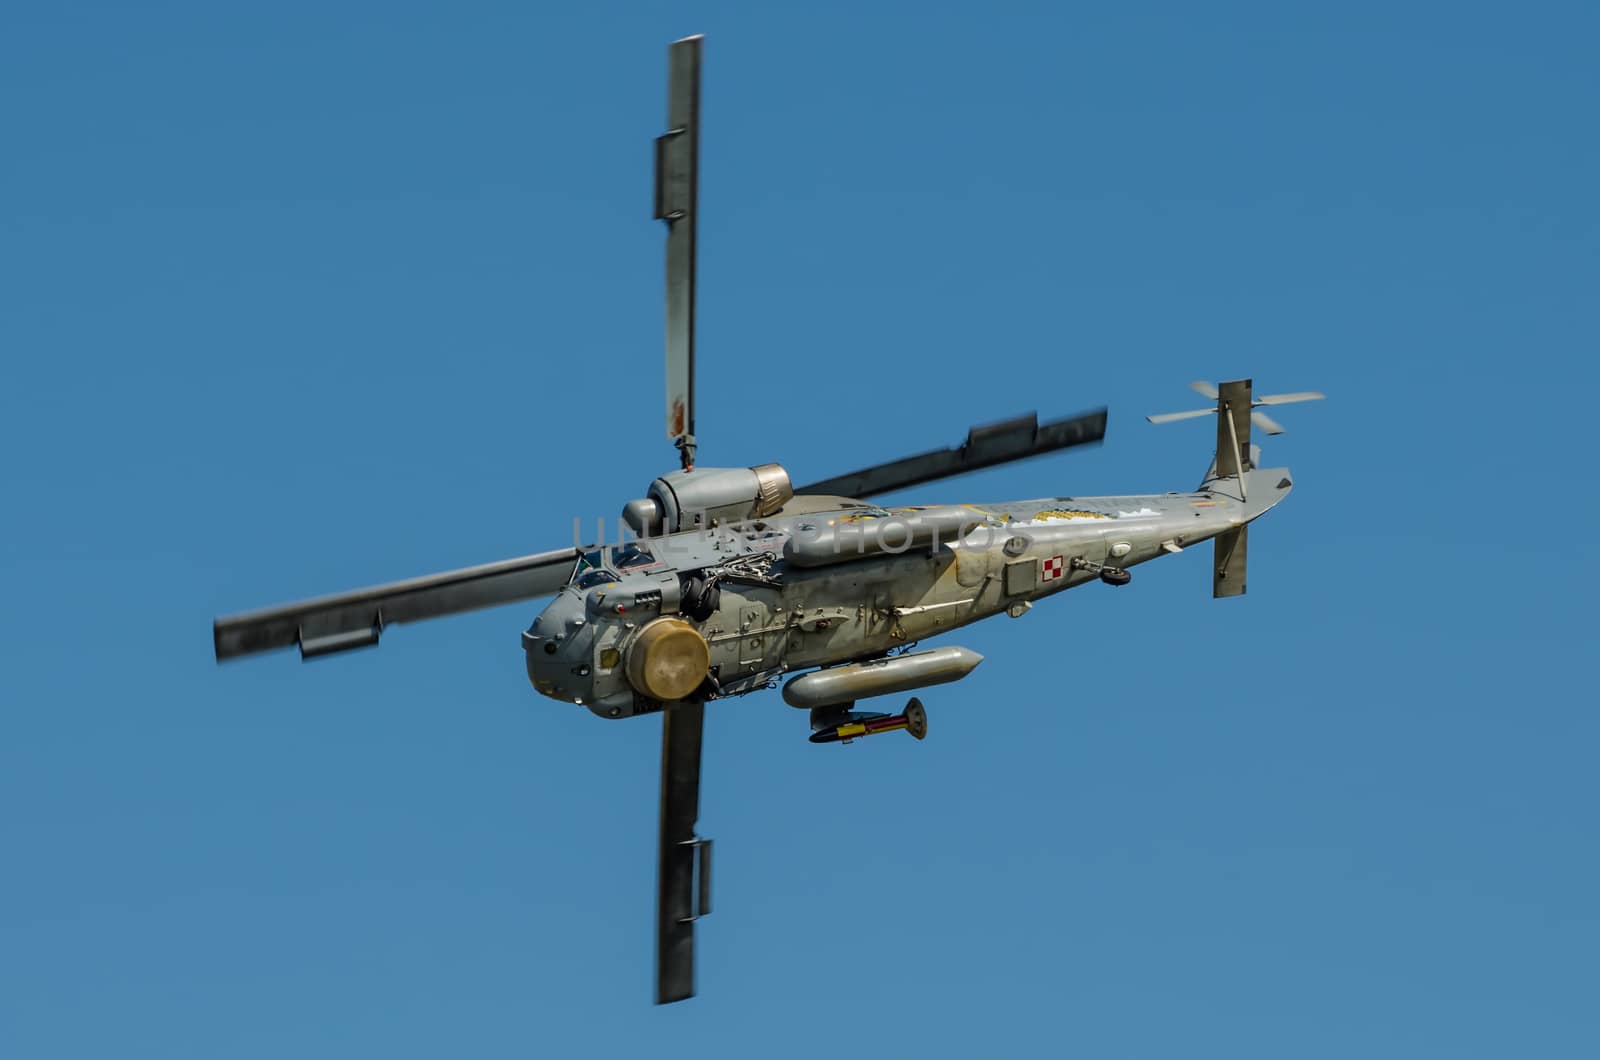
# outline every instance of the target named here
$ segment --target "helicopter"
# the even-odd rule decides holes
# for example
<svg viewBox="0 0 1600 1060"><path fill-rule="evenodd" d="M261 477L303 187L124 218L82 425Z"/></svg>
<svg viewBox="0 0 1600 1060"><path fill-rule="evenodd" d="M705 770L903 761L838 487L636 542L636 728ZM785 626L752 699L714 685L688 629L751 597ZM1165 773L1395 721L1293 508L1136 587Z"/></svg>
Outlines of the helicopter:
<svg viewBox="0 0 1600 1060"><path fill-rule="evenodd" d="M868 498L1103 440L1108 416L1104 407L1041 424L1035 413L969 429L965 442L796 487L777 462L742 468L697 467L694 411L696 226L702 36L690 36L668 46L668 131L655 141L654 217L666 223L666 421L680 467L657 478L621 512L631 539L565 548L216 619L212 632L217 661L295 646L305 660L373 646L392 625L551 596L521 637L528 677L536 692L610 719L662 715L655 1002L662 1005L694 996L695 924L711 911L711 840L697 835L704 705L782 685L783 702L806 713L812 743L847 743L897 730L925 738L928 712L915 696L897 713L856 709L860 700L920 690L963 679L983 658L960 645L920 649L920 642L1002 613L1019 618L1045 597L1095 581L1125 587L1131 567L1212 540L1214 597L1245 593L1248 524L1286 498L1293 484L1287 468L1261 468L1250 428L1283 432L1260 408L1323 397L1315 392L1254 396L1251 379L1196 385L1216 406L1149 418L1154 422L1217 416L1216 455L1196 490L1160 494L1099 497L1052 496L1012 502L881 507Z"/></svg>

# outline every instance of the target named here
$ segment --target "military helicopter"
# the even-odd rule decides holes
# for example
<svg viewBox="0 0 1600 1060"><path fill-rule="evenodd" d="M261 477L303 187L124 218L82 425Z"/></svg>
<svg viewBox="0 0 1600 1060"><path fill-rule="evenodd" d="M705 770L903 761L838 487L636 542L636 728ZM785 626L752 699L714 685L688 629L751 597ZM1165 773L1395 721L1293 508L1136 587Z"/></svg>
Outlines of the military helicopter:
<svg viewBox="0 0 1600 1060"><path fill-rule="evenodd" d="M902 729L921 740L927 733L927 712L915 697L898 713L856 710L857 701L958 681L983 660L959 645L916 650L918 642L1000 613L1019 617L1041 599L1095 580L1126 586L1132 566L1214 539L1214 596L1245 593L1247 525L1286 497L1292 485L1287 469L1259 469L1250 426L1282 432L1258 407L1322 397L1312 392L1253 398L1250 380L1197 385L1216 407L1158 417L1153 422L1217 414L1216 456L1197 490L1156 495L1044 498L995 504L879 507L865 498L1102 440L1108 416L1104 407L1044 424L1031 414L970 429L963 444L877 465L796 488L781 464L729 469L696 466L694 404L697 175L702 38L694 35L669 45L668 131L656 140L655 217L666 222L666 419L680 463L622 509L634 537L611 545L575 546L218 619L213 626L218 661L297 645L304 660L374 645L391 625L553 595L521 637L528 676L537 692L612 719L662 714L663 738L658 865L656 1003L693 997L695 922L711 911L711 840L696 835L705 703L768 689L788 674L781 698L807 713L813 743L843 743Z"/></svg>

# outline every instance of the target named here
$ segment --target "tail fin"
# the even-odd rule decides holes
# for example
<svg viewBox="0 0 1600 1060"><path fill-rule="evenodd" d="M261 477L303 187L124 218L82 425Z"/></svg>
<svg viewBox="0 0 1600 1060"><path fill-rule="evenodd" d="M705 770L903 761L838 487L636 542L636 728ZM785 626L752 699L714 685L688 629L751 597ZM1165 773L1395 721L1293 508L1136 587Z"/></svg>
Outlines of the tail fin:
<svg viewBox="0 0 1600 1060"><path fill-rule="evenodd" d="M1259 460L1259 449L1251 444L1252 423L1271 435L1284 433L1282 426L1264 413L1257 411L1258 407L1321 399L1325 396L1318 392L1300 392L1254 397L1251 379L1212 384L1201 382L1190 384L1193 389L1217 401L1216 408L1148 416L1150 423L1163 423L1215 414L1217 418L1217 441L1214 459L1201 487L1236 497L1245 507L1244 520L1253 519L1278 501L1292 484L1285 473L1279 481L1272 476L1251 475ZM1246 521L1214 537L1213 595L1217 598L1244 595L1246 588L1248 525ZM1247 490L1265 488L1270 496L1261 496L1252 505Z"/></svg>
<svg viewBox="0 0 1600 1060"><path fill-rule="evenodd" d="M1222 383L1218 388L1204 383L1190 384L1196 389L1217 399L1217 408L1146 417L1150 422L1156 423L1215 414L1217 418L1217 439L1214 458L1202 481L1201 488L1215 488L1223 480L1234 480L1222 486L1224 491L1242 501L1247 501L1245 475L1256 466L1259 448L1252 445L1251 432L1253 415L1252 380L1246 379Z"/></svg>
<svg viewBox="0 0 1600 1060"><path fill-rule="evenodd" d="M1223 533L1214 538L1213 597L1219 598L1244 595L1246 591L1247 547L1248 523Z"/></svg>
<svg viewBox="0 0 1600 1060"><path fill-rule="evenodd" d="M1216 465L1216 476L1222 478L1239 478L1241 487L1244 473L1252 468L1251 457L1252 380L1246 379L1222 383L1218 389Z"/></svg>
<svg viewBox="0 0 1600 1060"><path fill-rule="evenodd" d="M1216 457L1212 477L1236 480L1240 501L1247 501L1246 473L1253 469L1251 438L1252 410L1252 379L1223 382L1218 388ZM1248 523L1217 536L1214 540L1213 597L1220 598L1243 595L1246 589Z"/></svg>

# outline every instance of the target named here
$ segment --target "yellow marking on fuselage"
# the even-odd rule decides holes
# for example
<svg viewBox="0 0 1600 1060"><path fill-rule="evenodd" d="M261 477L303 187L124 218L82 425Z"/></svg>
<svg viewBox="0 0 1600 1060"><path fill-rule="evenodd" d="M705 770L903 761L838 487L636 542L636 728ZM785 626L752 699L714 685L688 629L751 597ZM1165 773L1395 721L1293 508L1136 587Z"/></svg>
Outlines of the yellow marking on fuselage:
<svg viewBox="0 0 1600 1060"><path fill-rule="evenodd" d="M1112 517L1103 513L1084 510L1048 509L1035 514L1032 518L1045 520L1056 519L1108 519Z"/></svg>

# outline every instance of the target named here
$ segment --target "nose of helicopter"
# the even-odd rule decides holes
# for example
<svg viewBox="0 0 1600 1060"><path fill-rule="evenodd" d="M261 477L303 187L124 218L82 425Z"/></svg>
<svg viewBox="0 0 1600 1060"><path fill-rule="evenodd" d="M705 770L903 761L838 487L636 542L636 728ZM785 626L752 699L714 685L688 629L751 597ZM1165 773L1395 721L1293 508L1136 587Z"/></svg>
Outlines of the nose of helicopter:
<svg viewBox="0 0 1600 1060"><path fill-rule="evenodd" d="M583 598L567 590L558 595L536 618L522 636L527 672L534 688L543 695L569 702L583 704L590 700L592 632L586 618Z"/></svg>

